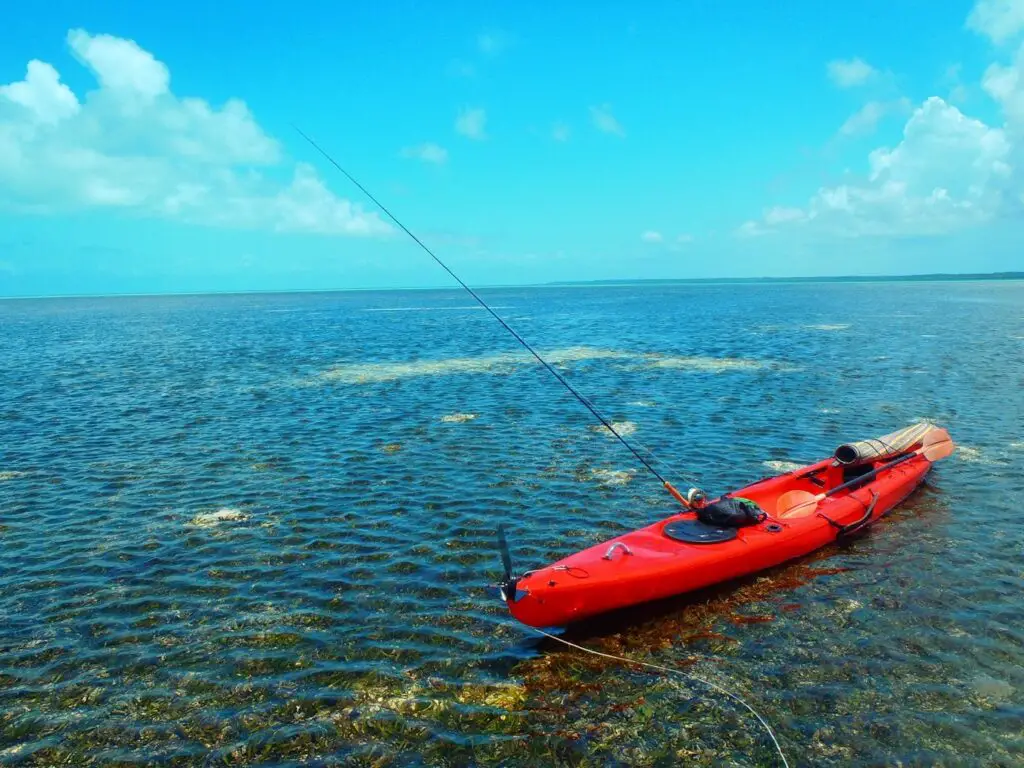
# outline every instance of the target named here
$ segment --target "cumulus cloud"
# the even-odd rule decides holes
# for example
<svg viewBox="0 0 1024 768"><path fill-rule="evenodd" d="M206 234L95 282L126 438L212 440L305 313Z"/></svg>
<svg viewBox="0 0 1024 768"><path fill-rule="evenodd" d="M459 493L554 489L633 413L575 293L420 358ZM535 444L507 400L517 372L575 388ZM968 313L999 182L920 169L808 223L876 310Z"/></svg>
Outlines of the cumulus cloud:
<svg viewBox="0 0 1024 768"><path fill-rule="evenodd" d="M195 224L348 235L377 235L392 231L378 216L332 194L308 164L286 165L279 144L262 130L244 102L233 98L218 108L200 98L176 96L171 90L169 68L131 40L73 29L66 40L76 60L92 73L99 87L80 98L63 82L54 66L37 60L29 61L24 79L0 86L0 203L40 212L97 207L130 209L148 215L167 217Z"/></svg>
<svg viewBox="0 0 1024 768"><path fill-rule="evenodd" d="M869 175L858 182L819 189L805 208L771 208L759 222L747 222L742 234L758 234L791 225L812 226L829 233L849 236L866 235L919 235L940 234L989 220L998 215L1005 201L1012 170L1008 162L1012 148L1004 130L969 117L939 97L931 97L916 109L904 128L902 141L896 147L875 149L869 156Z"/></svg>
<svg viewBox="0 0 1024 768"><path fill-rule="evenodd" d="M892 102L870 101L848 119L840 128L840 134L847 136L868 135L875 131L879 122L888 115L902 113L906 114L912 110L912 104L908 99L904 98Z"/></svg>
<svg viewBox="0 0 1024 768"><path fill-rule="evenodd" d="M403 157L419 159L424 162L436 164L442 164L446 162L448 158L448 153L446 149L434 143L429 142L416 146L403 148L401 153Z"/></svg>
<svg viewBox="0 0 1024 768"><path fill-rule="evenodd" d="M849 88L863 85L877 75L877 70L869 64L859 58L855 58L848 60L833 60L826 65L829 78L838 86L842 88Z"/></svg>
<svg viewBox="0 0 1024 768"><path fill-rule="evenodd" d="M967 27L988 37L995 43L1000 44L1010 41L1024 31L1024 0L979 0L972 10L966 22Z"/></svg>
<svg viewBox="0 0 1024 768"><path fill-rule="evenodd" d="M748 220L742 224L736 229L735 234L739 237L748 238L761 236L773 232L774 230L769 229L758 222L753 220Z"/></svg>
<svg viewBox="0 0 1024 768"><path fill-rule="evenodd" d="M878 122L885 114L886 110L884 105L877 101L870 101L848 119L840 129L840 133L846 135L853 135L870 133L874 132Z"/></svg>
<svg viewBox="0 0 1024 768"><path fill-rule="evenodd" d="M569 140L571 134L569 126L566 123L559 121L552 126L552 131L551 133L552 137L555 141L564 142Z"/></svg>
<svg viewBox="0 0 1024 768"><path fill-rule="evenodd" d="M590 111L592 120L597 129L603 132L621 136L626 136L624 130L619 122L612 113L609 104L602 104L604 105L590 107Z"/></svg>
<svg viewBox="0 0 1024 768"><path fill-rule="evenodd" d="M486 138L485 133L486 113L484 109L480 108L464 108L459 113L456 119L455 128L456 132L473 140L482 140Z"/></svg>
<svg viewBox="0 0 1024 768"><path fill-rule="evenodd" d="M663 235L657 231L649 230L641 233L641 240L650 243L659 243L663 242Z"/></svg>
<svg viewBox="0 0 1024 768"><path fill-rule="evenodd" d="M31 60L28 64L25 80L0 87L0 99L4 99L23 108L27 119L42 123L55 124L79 112L80 104L74 93L64 84L60 82L60 76L56 69L49 64L38 60Z"/></svg>
<svg viewBox="0 0 1024 768"><path fill-rule="evenodd" d="M67 41L76 59L94 73L101 87L112 93L124 95L126 103L139 102L147 103L168 92L170 80L169 69L150 53L142 49L133 41L102 34L93 36L81 29L75 29L68 33Z"/></svg>
<svg viewBox="0 0 1024 768"><path fill-rule="evenodd" d="M878 147L867 156L867 173L848 178L845 183L820 188L802 208L769 208L759 219L746 222L735 231L740 235L749 236L801 229L834 236L917 236L940 235L1000 220L1024 220L1024 41L1006 61L995 61L986 68L980 86L999 108L1003 120L992 125L967 114L944 98L932 95L911 111L897 145ZM971 12L966 24L998 44L1024 34L1024 0L980 0ZM878 120L873 108L846 127L848 131ZM905 101L889 107L905 109Z"/></svg>
<svg viewBox="0 0 1024 768"><path fill-rule="evenodd" d="M1015 60L1009 65L994 63L987 68L982 79L982 89L1001 106L1006 118L1008 128L1018 134L1024 133L1024 43L1016 54Z"/></svg>

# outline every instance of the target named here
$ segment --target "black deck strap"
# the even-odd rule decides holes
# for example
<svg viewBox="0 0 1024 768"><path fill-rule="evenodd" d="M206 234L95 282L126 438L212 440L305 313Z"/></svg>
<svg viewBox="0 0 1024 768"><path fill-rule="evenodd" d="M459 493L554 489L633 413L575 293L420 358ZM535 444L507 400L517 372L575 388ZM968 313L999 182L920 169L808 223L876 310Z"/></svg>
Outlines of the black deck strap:
<svg viewBox="0 0 1024 768"><path fill-rule="evenodd" d="M672 539L686 543L701 544L710 544L728 541L736 538L739 529L711 526L694 519L684 519L667 524L663 529L664 535Z"/></svg>
<svg viewBox="0 0 1024 768"><path fill-rule="evenodd" d="M852 523L844 525L837 522L820 512L817 514L824 519L832 526L838 529L838 536L848 535L858 530L865 525L870 519L879 497L877 492L871 491L872 497L871 501L866 507L864 515L859 519Z"/></svg>
<svg viewBox="0 0 1024 768"><path fill-rule="evenodd" d="M797 476L798 479L806 479L810 481L818 487L824 487L827 483L818 476L821 472L825 471L826 467L820 467L808 471Z"/></svg>

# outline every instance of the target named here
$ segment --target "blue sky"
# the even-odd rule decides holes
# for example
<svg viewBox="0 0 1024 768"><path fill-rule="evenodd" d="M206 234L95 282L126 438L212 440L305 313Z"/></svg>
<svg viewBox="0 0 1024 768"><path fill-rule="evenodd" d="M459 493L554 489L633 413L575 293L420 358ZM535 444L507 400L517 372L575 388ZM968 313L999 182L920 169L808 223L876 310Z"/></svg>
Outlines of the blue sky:
<svg viewBox="0 0 1024 768"><path fill-rule="evenodd" d="M1024 0L835 4L791 2L778 9L763 3L653 2L644 3L532 4L435 2L268 4L54 2L7 11L0 60L0 295L435 286L451 284L447 276L293 131L292 122L314 137L472 285L591 279L876 274L1023 269L1021 215L1024 204Z"/></svg>

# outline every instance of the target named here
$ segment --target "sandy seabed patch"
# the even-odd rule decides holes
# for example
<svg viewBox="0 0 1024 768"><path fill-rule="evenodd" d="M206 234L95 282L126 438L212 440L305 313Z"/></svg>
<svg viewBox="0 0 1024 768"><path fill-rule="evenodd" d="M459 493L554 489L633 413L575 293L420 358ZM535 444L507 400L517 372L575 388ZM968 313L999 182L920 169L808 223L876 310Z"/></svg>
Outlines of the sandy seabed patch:
<svg viewBox="0 0 1024 768"><path fill-rule="evenodd" d="M329 383L358 384L371 384L427 376L440 376L456 374L509 374L524 365L539 365L533 355L523 352L439 359L433 360L344 363L333 366L299 383L306 385ZM540 353L544 360L554 366L564 366L570 363L592 360L614 360L633 361L649 367L703 372L756 371L771 368L782 371L795 369L785 364L772 361L727 357L668 355L657 353L637 353L611 349L576 346Z"/></svg>
<svg viewBox="0 0 1024 768"><path fill-rule="evenodd" d="M190 520L189 525L195 527L211 527L230 522L241 522L249 519L249 515L237 509L231 508L223 508L211 513L205 513L197 515Z"/></svg>
<svg viewBox="0 0 1024 768"><path fill-rule="evenodd" d="M537 363L532 355L525 353L506 353L476 357L438 359L403 362L349 363L333 366L314 377L314 381L359 384L384 382L426 376L448 375L462 373L482 373L495 374L512 372L516 367L528 363ZM628 353L614 350L584 347L572 347L541 354L547 362L554 365L587 360L631 357Z"/></svg>
<svg viewBox="0 0 1024 768"><path fill-rule="evenodd" d="M805 465L794 461L777 460L767 460L762 462L763 466L773 471L781 473L789 472L800 468Z"/></svg>
<svg viewBox="0 0 1024 768"><path fill-rule="evenodd" d="M987 463L988 459L985 457L980 449L959 444L956 447L953 455L963 461L969 463Z"/></svg>
<svg viewBox="0 0 1024 768"><path fill-rule="evenodd" d="M717 358L701 356L676 356L658 357L650 356L649 367L660 368L681 369L699 371L717 372L735 370L759 370L764 368L768 365L763 361L753 359L731 358Z"/></svg>
<svg viewBox="0 0 1024 768"><path fill-rule="evenodd" d="M444 423L462 423L477 419L477 414L469 413L453 413L441 417L440 421Z"/></svg>
<svg viewBox="0 0 1024 768"><path fill-rule="evenodd" d="M630 421L622 421L620 422L610 422L612 429L621 436L625 437L636 432L638 428L637 423ZM610 438L615 436L608 428L603 425L596 425L589 427L592 431L607 434Z"/></svg>
<svg viewBox="0 0 1024 768"><path fill-rule="evenodd" d="M635 475L635 470L592 469L590 473L591 478L603 485L612 486L619 486L624 485L632 481Z"/></svg>

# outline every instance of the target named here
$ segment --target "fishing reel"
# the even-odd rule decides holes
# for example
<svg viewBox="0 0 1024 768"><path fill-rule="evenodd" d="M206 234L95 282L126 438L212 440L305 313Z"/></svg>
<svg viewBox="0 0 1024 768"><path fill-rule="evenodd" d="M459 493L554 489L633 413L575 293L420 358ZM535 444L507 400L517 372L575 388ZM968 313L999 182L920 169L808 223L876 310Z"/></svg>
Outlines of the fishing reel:
<svg viewBox="0 0 1024 768"><path fill-rule="evenodd" d="M687 492L685 496L687 506L693 509L703 507L707 502L707 497L704 491L695 487L691 487Z"/></svg>

